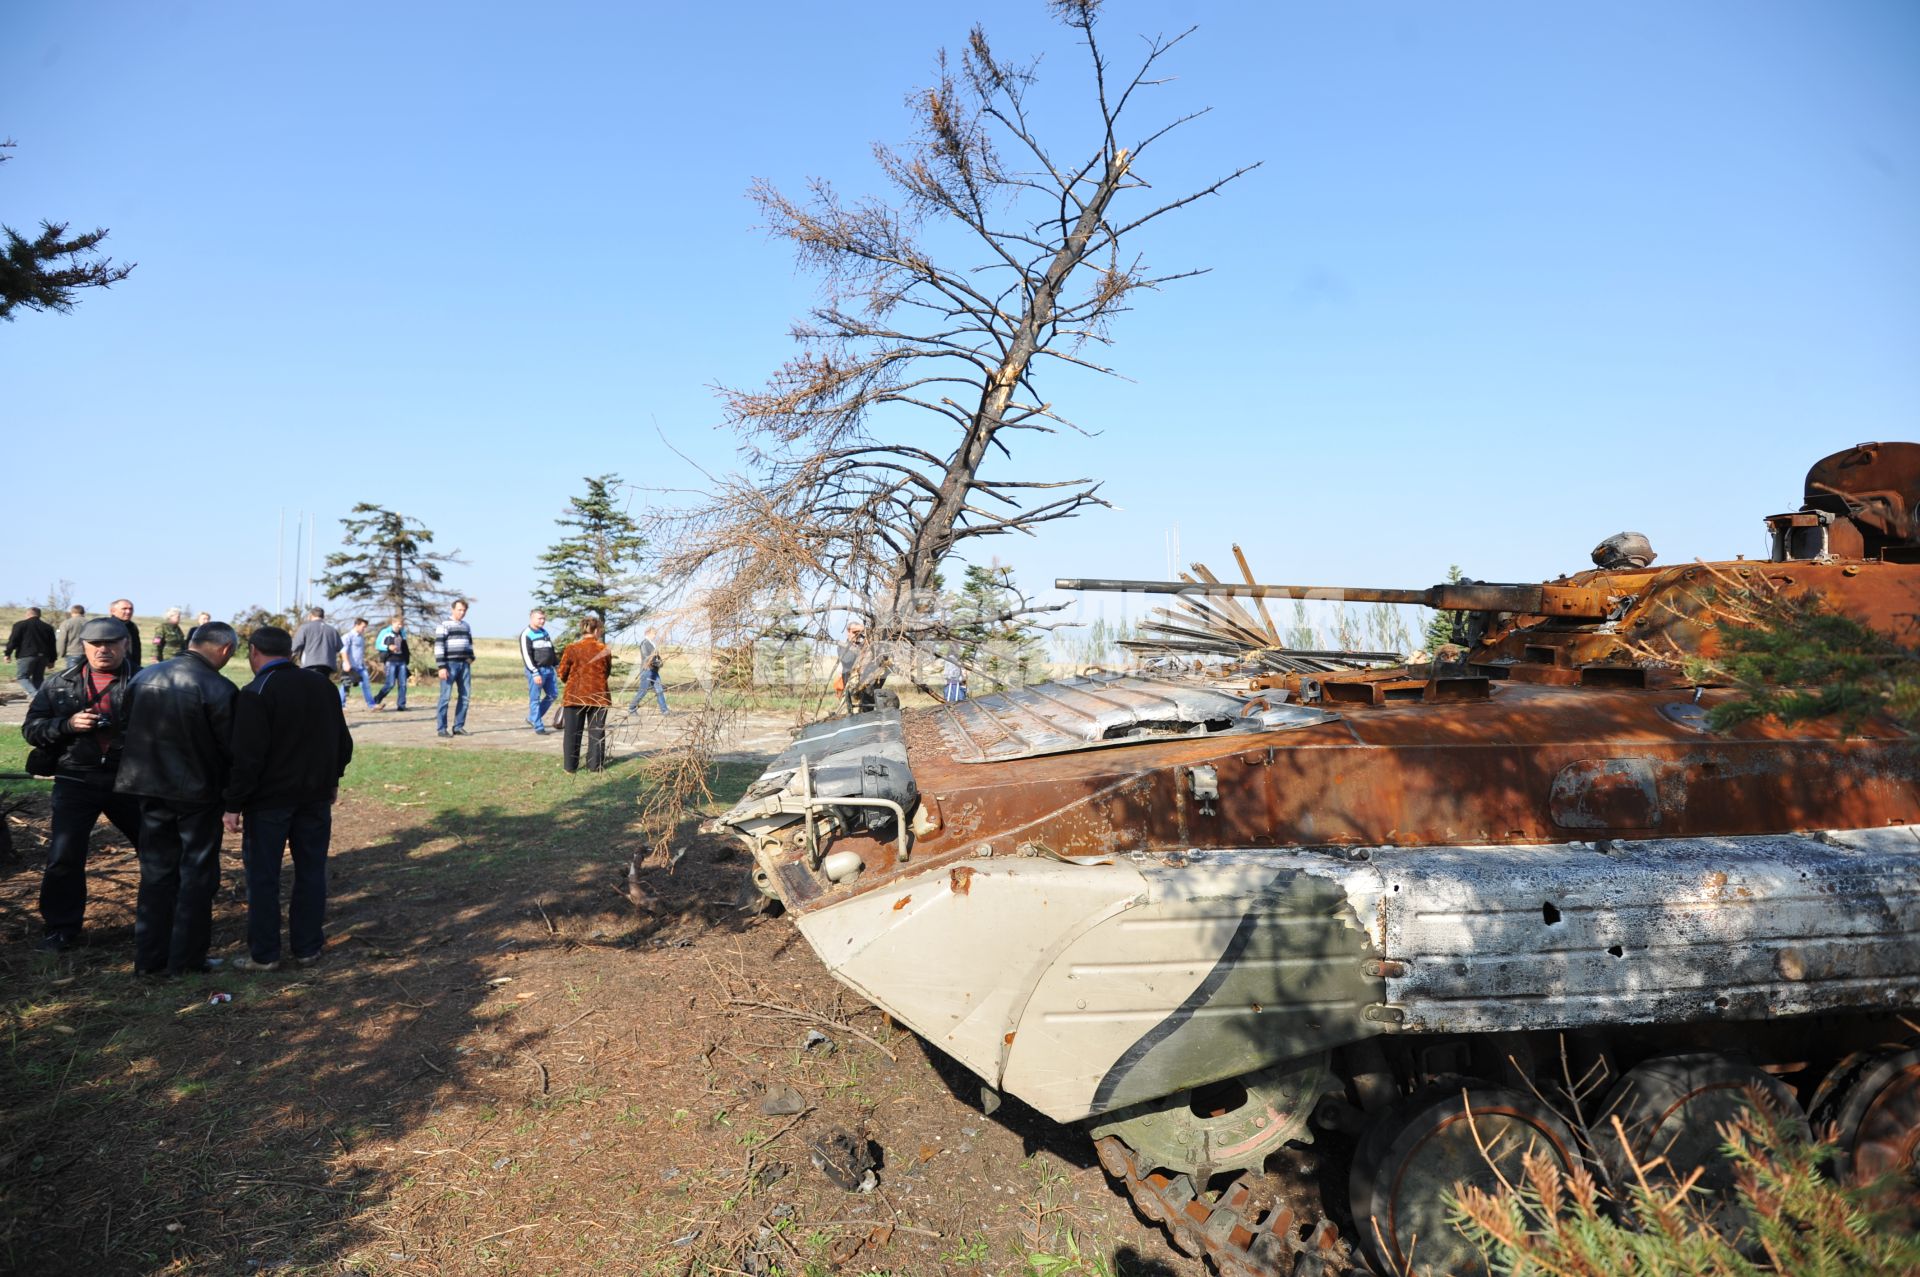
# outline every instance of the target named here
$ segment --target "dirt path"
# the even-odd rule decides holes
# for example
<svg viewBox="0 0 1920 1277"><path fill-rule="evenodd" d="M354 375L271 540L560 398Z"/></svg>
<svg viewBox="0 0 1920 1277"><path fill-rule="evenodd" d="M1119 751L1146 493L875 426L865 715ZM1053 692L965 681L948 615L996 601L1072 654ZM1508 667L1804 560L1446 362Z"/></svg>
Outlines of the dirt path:
<svg viewBox="0 0 1920 1277"><path fill-rule="evenodd" d="M561 753L561 734L556 728L543 735L535 733L527 721L525 704L475 701L469 711L466 737L440 738L436 735L436 687L431 682L416 691L404 713L388 709L370 712L359 697L351 697L345 712L356 743L451 749L504 749L557 756ZM644 755L675 746L688 721L687 715L662 714L649 705L629 716L619 706L609 711L608 748L610 756ZM796 720L789 711L752 711L737 715L717 757L723 761L748 761L770 758L786 747ZM0 729L15 733L25 716L26 700L17 696L0 705Z"/></svg>

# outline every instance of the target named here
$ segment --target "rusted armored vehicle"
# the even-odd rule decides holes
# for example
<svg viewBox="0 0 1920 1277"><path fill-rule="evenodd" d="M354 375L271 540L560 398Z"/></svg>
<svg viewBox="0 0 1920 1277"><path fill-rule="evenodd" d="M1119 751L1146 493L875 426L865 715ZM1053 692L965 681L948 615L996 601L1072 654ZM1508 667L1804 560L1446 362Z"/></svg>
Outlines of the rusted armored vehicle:
<svg viewBox="0 0 1920 1277"><path fill-rule="evenodd" d="M1863 445L1814 466L1801 510L1772 518L1773 558L1665 567L1619 562L1541 585L1455 584L1401 599L1474 614L1478 635L1459 661L1389 667L1321 652L1247 678L1086 675L922 711L863 714L808 728L720 822L751 848L757 883L781 900L830 973L976 1073L988 1089L1090 1132L1102 1163L1178 1246L1229 1274L1482 1272L1480 1260L1445 1224L1444 1194L1458 1181L1491 1183L1490 1161L1511 1175L1525 1149L1620 1167L1615 1116L1634 1156L1680 1177L1702 1167L1703 1208L1739 1228L1716 1124L1760 1094L1787 1120L1837 1128L1843 1176L1920 1175L1920 1049L1908 1020L1920 1003L1920 738L1887 719L1712 726L1708 712L1733 692L1690 682L1680 659L1713 647L1713 615L1740 583L1807 593L1895 635L1920 611L1920 444ZM1223 608L1286 589L1205 581L1074 583L1181 593Z"/></svg>

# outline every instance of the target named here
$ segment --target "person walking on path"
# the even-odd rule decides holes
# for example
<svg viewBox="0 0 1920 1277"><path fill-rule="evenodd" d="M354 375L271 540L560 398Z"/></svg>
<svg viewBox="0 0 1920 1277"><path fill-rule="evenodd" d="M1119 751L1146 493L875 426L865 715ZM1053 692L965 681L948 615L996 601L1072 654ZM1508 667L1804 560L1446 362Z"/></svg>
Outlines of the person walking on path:
<svg viewBox="0 0 1920 1277"><path fill-rule="evenodd" d="M650 690L655 694L661 715L669 714L661 675L664 659L657 644L655 630L648 628L643 634L638 657L640 668L639 686L627 708L627 715L633 715Z"/></svg>
<svg viewBox="0 0 1920 1277"><path fill-rule="evenodd" d="M437 736L466 735L465 725L471 693L471 671L474 655L472 633L464 618L469 607L464 599L452 603L449 619L438 626L434 638L434 657L440 683L437 711ZM457 691L458 701L449 731L448 704Z"/></svg>
<svg viewBox="0 0 1920 1277"><path fill-rule="evenodd" d="M52 626L41 619L41 608L29 607L24 617L14 623L5 644L4 657L15 661L16 680L30 700L37 694L57 654L57 636Z"/></svg>
<svg viewBox="0 0 1920 1277"><path fill-rule="evenodd" d="M339 667L340 657L344 644L339 632L324 620L324 610L316 605L307 612L307 619L292 635L292 661L303 669L320 671L331 681Z"/></svg>
<svg viewBox="0 0 1920 1277"><path fill-rule="evenodd" d="M80 664L47 679L29 707L20 732L31 747L54 753L50 838L39 898L43 949L62 952L82 942L86 896L85 866L91 832L103 813L131 845L137 846L141 817L138 799L113 792L120 760L126 696L131 675L124 625L110 618L95 618L82 627L79 642L84 654Z"/></svg>
<svg viewBox="0 0 1920 1277"><path fill-rule="evenodd" d="M954 651L949 649L943 660L944 694L945 702L951 704L964 701L967 697L966 672Z"/></svg>
<svg viewBox="0 0 1920 1277"><path fill-rule="evenodd" d="M286 929L287 947L296 966L317 963L323 949L332 804L337 800L339 782L353 754L353 742L335 688L315 671L298 669L291 661L292 637L277 627L260 627L250 636L249 664L255 676L236 698L233 717L232 768L224 793L224 828L241 835L248 896L247 954L233 960L236 971L273 971L281 964L280 884L283 855L291 851L293 882Z"/></svg>
<svg viewBox="0 0 1920 1277"><path fill-rule="evenodd" d="M132 679L126 699L126 731L114 792L141 798L141 823L137 845L140 867L135 923L135 970L142 975L177 974L210 970L211 903L218 884L222 805L231 759L232 720L238 688L218 672L231 658L239 639L231 626L215 621L200 627L184 656L146 669Z"/></svg>
<svg viewBox="0 0 1920 1277"><path fill-rule="evenodd" d="M529 703L528 720L536 734L547 734L544 717L558 697L555 669L557 657L553 641L545 627L546 615L540 608L529 613L529 624L520 637L519 645L527 680Z"/></svg>
<svg viewBox="0 0 1920 1277"><path fill-rule="evenodd" d="M180 624L182 613L178 607L168 609L161 624L157 628L153 639L155 664L183 653L186 647L187 637Z"/></svg>
<svg viewBox="0 0 1920 1277"><path fill-rule="evenodd" d="M398 691L396 711L405 711L408 685L410 681L410 647L407 639L404 616L396 615L376 636L375 649L384 666L384 679L382 689L374 699L376 708L383 708L388 693Z"/></svg>
<svg viewBox="0 0 1920 1277"><path fill-rule="evenodd" d="M582 729L587 733L587 769L595 772L605 769L605 722L611 702L609 687L613 656L602 640L603 625L597 617L588 616L579 622L580 636L566 647L557 669L563 684L563 770L570 774L578 770Z"/></svg>
<svg viewBox="0 0 1920 1277"><path fill-rule="evenodd" d="M197 616L194 626L187 631L186 642L191 644L199 627L210 622L212 618L209 612L201 611Z"/></svg>
<svg viewBox="0 0 1920 1277"><path fill-rule="evenodd" d="M109 615L120 622L126 628L129 643L128 658L136 674L142 667L142 657L140 629L133 620L134 606L130 599L123 598L115 601L109 608Z"/></svg>
<svg viewBox="0 0 1920 1277"><path fill-rule="evenodd" d="M343 664L346 673L339 690L339 703L344 710L351 688L357 684L361 690L367 709L375 709L376 703L367 667L366 637L369 623L365 617L354 619L351 631L344 637Z"/></svg>
<svg viewBox="0 0 1920 1277"><path fill-rule="evenodd" d="M75 604L68 608L68 615L57 629L57 658L62 664L63 670L71 670L77 667L85 657L81 633L87 622L85 611L81 605Z"/></svg>

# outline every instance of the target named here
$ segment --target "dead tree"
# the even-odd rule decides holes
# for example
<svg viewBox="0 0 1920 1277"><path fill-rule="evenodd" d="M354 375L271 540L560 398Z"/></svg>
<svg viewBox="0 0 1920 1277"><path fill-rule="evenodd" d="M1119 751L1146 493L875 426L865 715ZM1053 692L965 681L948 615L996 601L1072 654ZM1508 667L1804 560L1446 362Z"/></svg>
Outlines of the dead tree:
<svg viewBox="0 0 1920 1277"><path fill-rule="evenodd" d="M1008 472L1022 433L1079 430L1040 389L1049 364L1113 374L1098 357L1134 294L1201 271L1153 274L1131 246L1142 226L1224 187L1253 164L1172 199L1155 194L1140 165L1150 149L1200 111L1129 132L1136 96L1158 84L1161 60L1190 33L1150 39L1131 73L1116 73L1096 36L1097 0L1051 3L1085 53L1093 111L1087 133L1058 145L1042 138L1029 109L1038 63L1004 60L976 26L955 65L942 52L933 84L909 97L916 135L903 147L876 146L875 155L895 198L848 201L819 178L797 199L762 181L752 189L770 229L824 280L822 302L791 331L803 350L756 390L721 388L728 424L740 435L744 472L719 481L709 499L672 517L661 567L670 578L703 580L708 616L747 631L775 597L864 614L886 638L939 638L941 622L927 602L943 560L975 539L1025 532L1107 503L1093 478L1046 479Z"/></svg>

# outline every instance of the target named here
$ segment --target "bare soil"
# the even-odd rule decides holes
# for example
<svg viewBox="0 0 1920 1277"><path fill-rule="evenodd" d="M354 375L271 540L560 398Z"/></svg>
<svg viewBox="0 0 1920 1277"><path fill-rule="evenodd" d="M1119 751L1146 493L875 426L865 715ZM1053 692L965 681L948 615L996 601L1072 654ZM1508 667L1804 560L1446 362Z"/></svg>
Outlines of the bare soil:
<svg viewBox="0 0 1920 1277"><path fill-rule="evenodd" d="M96 831L88 946L65 956L34 951L41 811L14 820L15 854L0 865L0 1271L42 1274L985 1273L1199 1274L1134 1212L1096 1165L1083 1135L1056 1127L1013 1102L985 1117L971 1076L834 985L789 922L740 909L747 864L720 841L694 837L677 867L653 871L638 884L652 907L637 910L623 893L628 795L606 784L555 813L477 817L350 796L336 808L328 953L314 969L151 982L129 974L135 859L108 825ZM878 1163L870 1191L845 1191L811 1163L808 1144L837 1130L870 1147ZM524 748L558 747L479 708L466 741L419 740L426 749L488 748L495 731ZM215 953L239 953L245 907L229 889L216 904ZM357 731L418 735L418 712L356 717Z"/></svg>

